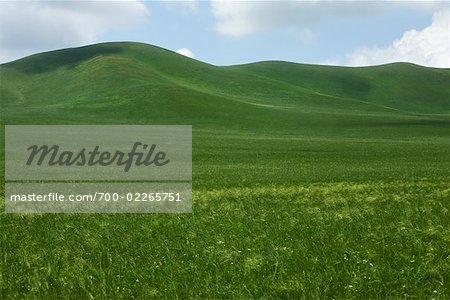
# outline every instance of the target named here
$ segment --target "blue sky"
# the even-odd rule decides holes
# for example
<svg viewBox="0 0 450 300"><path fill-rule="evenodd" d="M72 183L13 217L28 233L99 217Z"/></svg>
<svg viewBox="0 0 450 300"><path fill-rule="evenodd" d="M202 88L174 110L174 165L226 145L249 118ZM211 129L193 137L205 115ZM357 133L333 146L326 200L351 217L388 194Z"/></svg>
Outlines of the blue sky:
<svg viewBox="0 0 450 300"><path fill-rule="evenodd" d="M196 59L218 65L238 64L264 60L284 60L296 62L358 66L380 64L395 61L408 61L423 65L438 67L450 67L450 41L449 24L450 14L448 2L432 1L302 1L193 1L126 1L112 2L102 1L4 2L0 2L0 61L4 62L37 52L68 47L74 47L104 41L136 41L152 44L183 53Z"/></svg>

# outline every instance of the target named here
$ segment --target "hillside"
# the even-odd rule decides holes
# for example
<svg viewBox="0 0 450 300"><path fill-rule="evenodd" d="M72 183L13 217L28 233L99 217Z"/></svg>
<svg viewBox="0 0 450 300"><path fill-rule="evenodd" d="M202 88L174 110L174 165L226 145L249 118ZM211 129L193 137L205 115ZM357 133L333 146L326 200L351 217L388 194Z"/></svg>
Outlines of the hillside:
<svg viewBox="0 0 450 300"><path fill-rule="evenodd" d="M80 116L98 117L100 122L113 123L127 122L159 124L192 124L201 128L222 127L225 123L228 129L274 132L279 131L293 132L313 130L319 132L342 126L358 126L363 123L383 126L391 123L400 124L448 123L450 116L450 70L426 68L404 63L365 68L352 68L306 65L283 62L264 62L238 66L220 67L209 65L154 46L136 43L106 43L78 48L59 50L34 55L0 66L0 92L3 116L12 123L17 118L33 116L32 120L41 123L49 117L65 122L80 120Z"/></svg>

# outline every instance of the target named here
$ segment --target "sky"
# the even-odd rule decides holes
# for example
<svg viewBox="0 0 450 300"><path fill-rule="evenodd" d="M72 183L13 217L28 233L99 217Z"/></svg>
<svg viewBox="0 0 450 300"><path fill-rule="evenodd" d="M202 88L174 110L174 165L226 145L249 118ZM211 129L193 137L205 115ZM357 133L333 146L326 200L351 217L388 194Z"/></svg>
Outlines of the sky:
<svg viewBox="0 0 450 300"><path fill-rule="evenodd" d="M433 67L450 68L450 1L333 1L327 0L291 1L151 1L130 0L126 1L0 1L0 63L6 62L39 52L111 41L135 41L156 45L195 59L215 65L232 65L267 60L282 60L302 63L353 66L367 66L402 61Z"/></svg>

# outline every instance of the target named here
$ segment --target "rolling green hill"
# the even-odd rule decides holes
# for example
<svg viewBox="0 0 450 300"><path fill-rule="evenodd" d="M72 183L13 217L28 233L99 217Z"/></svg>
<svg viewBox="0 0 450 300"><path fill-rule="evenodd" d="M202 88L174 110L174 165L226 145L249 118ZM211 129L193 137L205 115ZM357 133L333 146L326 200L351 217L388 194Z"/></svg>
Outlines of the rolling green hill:
<svg viewBox="0 0 450 300"><path fill-rule="evenodd" d="M450 297L450 217L450 69L434 69L403 63L361 68L318 66L275 61L223 67L206 64L154 46L136 43L107 43L37 54L0 66L0 161L0 171L4 174L4 124L193 124L193 214L109 215L44 214L24 215L4 214L4 176L0 181L0 258L0 298L60 299L202 298L329 299L446 299Z"/></svg>
<svg viewBox="0 0 450 300"><path fill-rule="evenodd" d="M272 131L297 131L320 119L320 125L344 125L354 119L358 124L362 119L371 124L398 123L448 122L450 111L450 70L425 68L409 64L396 64L367 68L347 68L305 65L282 62L266 62L230 67L219 67L206 64L154 46L135 43L107 43L84 47L55 51L35 55L1 66L1 90L2 108L6 116L37 111L56 116L62 112L65 117L88 114L112 120L151 123L189 123L200 128L224 124L232 128L262 129ZM44 105L47 111L41 111Z"/></svg>

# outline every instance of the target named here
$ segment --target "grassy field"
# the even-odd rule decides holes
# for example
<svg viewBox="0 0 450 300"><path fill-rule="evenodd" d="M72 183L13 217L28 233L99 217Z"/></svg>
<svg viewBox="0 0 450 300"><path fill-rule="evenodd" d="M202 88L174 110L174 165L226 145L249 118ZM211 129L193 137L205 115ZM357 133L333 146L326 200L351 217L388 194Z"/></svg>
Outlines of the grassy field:
<svg viewBox="0 0 450 300"><path fill-rule="evenodd" d="M178 298L433 299L450 299L450 70L425 68L408 64L396 64L366 68L346 68L302 65L283 62L267 62L231 67L218 67L204 64L156 47L133 43L111 43L41 54L0 66L1 123L7 124L193 124L193 214L174 215L152 214L100 214L92 215L58 214L11 215L3 213L4 199L1 203L1 298L137 299L150 298ZM4 143L2 125L1 152Z"/></svg>

